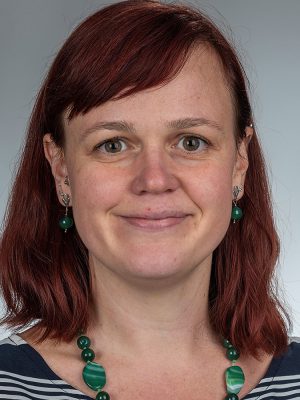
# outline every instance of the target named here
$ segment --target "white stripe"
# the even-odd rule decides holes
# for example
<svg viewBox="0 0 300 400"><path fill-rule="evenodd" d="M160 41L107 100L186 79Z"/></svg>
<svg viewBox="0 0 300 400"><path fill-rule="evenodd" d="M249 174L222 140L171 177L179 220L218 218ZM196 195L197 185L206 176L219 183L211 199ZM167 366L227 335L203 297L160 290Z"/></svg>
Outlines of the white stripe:
<svg viewBox="0 0 300 400"><path fill-rule="evenodd" d="M33 385L25 384L25 383L10 379L0 378L0 386L2 389L1 383L6 384L19 385L25 388L43 392L48 392L46 391L54 392L56 391L63 390L68 393L73 394L82 394L75 389L60 388L59 385L56 389L51 380L47 382L49 386L42 387L39 385ZM12 388L16 387L16 391L20 388L18 386L9 386Z"/></svg>
<svg viewBox="0 0 300 400"><path fill-rule="evenodd" d="M12 334L9 338L17 345L25 344L29 344L26 341L22 339L22 337L16 334Z"/></svg>
<svg viewBox="0 0 300 400"><path fill-rule="evenodd" d="M22 396L11 395L7 394L3 395L0 394L0 399L10 400L8 399L17 400L28 400L28 399L27 395L26 397Z"/></svg>
<svg viewBox="0 0 300 400"><path fill-rule="evenodd" d="M262 379L260 382L260 383L264 383L271 382L287 380L290 381L296 380L300 381L300 375L298 374L299 375L295 375L279 376L271 377Z"/></svg>
<svg viewBox="0 0 300 400"><path fill-rule="evenodd" d="M0 342L0 346L2 345L6 345L8 344L13 346L17 346L17 344L16 344L9 338L4 338L6 339L2 339Z"/></svg>
<svg viewBox="0 0 300 400"><path fill-rule="evenodd" d="M289 343L296 342L296 343L300 343L300 337L289 337Z"/></svg>
<svg viewBox="0 0 300 400"><path fill-rule="evenodd" d="M14 334L10 336L1 340L0 343L0 345L6 345L8 344L13 346L17 346L23 344L29 344L25 341L19 336L15 334Z"/></svg>
<svg viewBox="0 0 300 400"><path fill-rule="evenodd" d="M54 380L44 379L32 377L30 377L18 374L8 372L0 370L0 373L6 375L16 378L19 378L20 380L33 382L49 384L49 381L55 384L68 384L62 380Z"/></svg>
<svg viewBox="0 0 300 400"><path fill-rule="evenodd" d="M22 337L16 334L13 334L8 337L1 340L0 341L0 345L4 345L7 344L11 345L16 346L24 344L29 344L26 341L21 338Z"/></svg>
<svg viewBox="0 0 300 400"><path fill-rule="evenodd" d="M278 384L274 384L266 387L254 388L248 395L261 392L265 392L266 390L270 391L268 390L280 389L278 390L291 388L296 387L298 387L299 392L300 390L300 383L299 381L294 383Z"/></svg>
<svg viewBox="0 0 300 400"><path fill-rule="evenodd" d="M297 399L300 399L300 389L296 390L283 392L276 393L278 392L268 392L264 394L259 396L259 400L268 397L272 396L273 399L273 397L278 398L284 398L284 396L296 395L299 395L299 397L297 396Z"/></svg>
<svg viewBox="0 0 300 400"><path fill-rule="evenodd" d="M3 390L15 392L22 394L23 392L24 396L26 394L31 396L31 398L38 399L48 400L50 395L50 399L52 397L51 395L51 394L46 395L36 394L29 391L23 389L19 389L8 387L3 386L2 388L1 386L1 391ZM70 397L64 394L65 395L54 395L53 398L56 400L74 400L74 397ZM6 394L4 398L3 396L2 398L7 399L8 397ZM14 399L17 397L10 397ZM0 397L1 399L1 395Z"/></svg>

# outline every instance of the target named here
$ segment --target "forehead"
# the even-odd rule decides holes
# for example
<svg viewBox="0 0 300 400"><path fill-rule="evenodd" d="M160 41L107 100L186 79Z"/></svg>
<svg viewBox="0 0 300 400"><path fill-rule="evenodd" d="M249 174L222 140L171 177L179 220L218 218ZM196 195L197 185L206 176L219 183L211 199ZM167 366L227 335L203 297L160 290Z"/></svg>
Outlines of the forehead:
<svg viewBox="0 0 300 400"><path fill-rule="evenodd" d="M77 116L67 124L67 113L65 116L65 124L67 125L76 123L81 129L85 129L87 125L98 120L129 120L134 123L154 123L160 121L166 122L174 119L174 115L178 118L193 117L201 117L210 119L219 123L223 122L232 125L234 124L234 109L229 87L226 80L222 65L213 49L202 46L194 50L177 76L164 85L145 90L121 99L117 99L111 100L83 115L81 114Z"/></svg>

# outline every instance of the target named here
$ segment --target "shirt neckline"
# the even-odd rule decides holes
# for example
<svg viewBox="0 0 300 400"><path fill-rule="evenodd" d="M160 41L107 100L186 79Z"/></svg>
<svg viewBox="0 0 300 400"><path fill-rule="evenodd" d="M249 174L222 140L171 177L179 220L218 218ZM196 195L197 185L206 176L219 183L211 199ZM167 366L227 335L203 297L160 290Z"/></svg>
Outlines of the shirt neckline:
<svg viewBox="0 0 300 400"><path fill-rule="evenodd" d="M22 349L31 360L43 371L45 375L51 382L56 383L53 381L59 381L77 394L85 397L85 400L94 400L92 398L82 392L78 389L73 387L67 382L58 376L50 367L40 353L20 336L16 333L8 337L17 345L26 345L26 347ZM248 396L255 394L255 392L259 387L261 390L259 396L255 398L251 397L251 400L258 400L269 387L272 383L277 375L284 360L287 353L285 353L278 357L273 357L268 367L266 372L257 385L248 393L244 396L242 400L250 399ZM266 379L269 379L268 384L260 388L264 384ZM290 338L289 343L289 347L293 339L293 338ZM62 387L61 391L65 391Z"/></svg>

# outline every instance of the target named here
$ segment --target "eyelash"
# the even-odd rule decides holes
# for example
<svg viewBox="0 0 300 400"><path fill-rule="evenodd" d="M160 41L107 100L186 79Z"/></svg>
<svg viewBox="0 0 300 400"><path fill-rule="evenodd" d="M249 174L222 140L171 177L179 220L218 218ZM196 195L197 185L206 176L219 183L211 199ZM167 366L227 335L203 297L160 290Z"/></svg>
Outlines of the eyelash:
<svg viewBox="0 0 300 400"><path fill-rule="evenodd" d="M95 150L100 151L102 151L100 149L108 143L112 143L120 141L124 143L128 142L127 141L126 139L122 137L117 136L112 138L111 138L104 141L95 146ZM203 142L204 144L204 148L199 151L203 151L207 149L211 144L208 140L204 139L201 137L194 135L189 135L184 135L179 138L179 144L182 139L188 139L186 138L193 139L198 139L198 140ZM197 149L192 151L188 151L184 149L181 149L184 153L189 154L193 154L197 152L198 148ZM103 152L106 154L116 155L122 153L118 151L119 152Z"/></svg>

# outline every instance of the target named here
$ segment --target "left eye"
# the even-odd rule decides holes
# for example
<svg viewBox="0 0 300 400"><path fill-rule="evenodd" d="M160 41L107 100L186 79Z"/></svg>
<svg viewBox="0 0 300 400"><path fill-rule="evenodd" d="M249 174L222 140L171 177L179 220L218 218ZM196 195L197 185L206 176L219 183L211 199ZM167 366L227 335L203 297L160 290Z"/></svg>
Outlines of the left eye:
<svg viewBox="0 0 300 400"><path fill-rule="evenodd" d="M114 139L110 139L98 145L96 148L101 151L105 153L118 153L126 149L127 146L123 140L119 138L112 138Z"/></svg>
<svg viewBox="0 0 300 400"><path fill-rule="evenodd" d="M198 150L202 150L207 147L207 142L199 137L195 136L185 136L180 139L179 144L180 146L184 151L191 152Z"/></svg>

